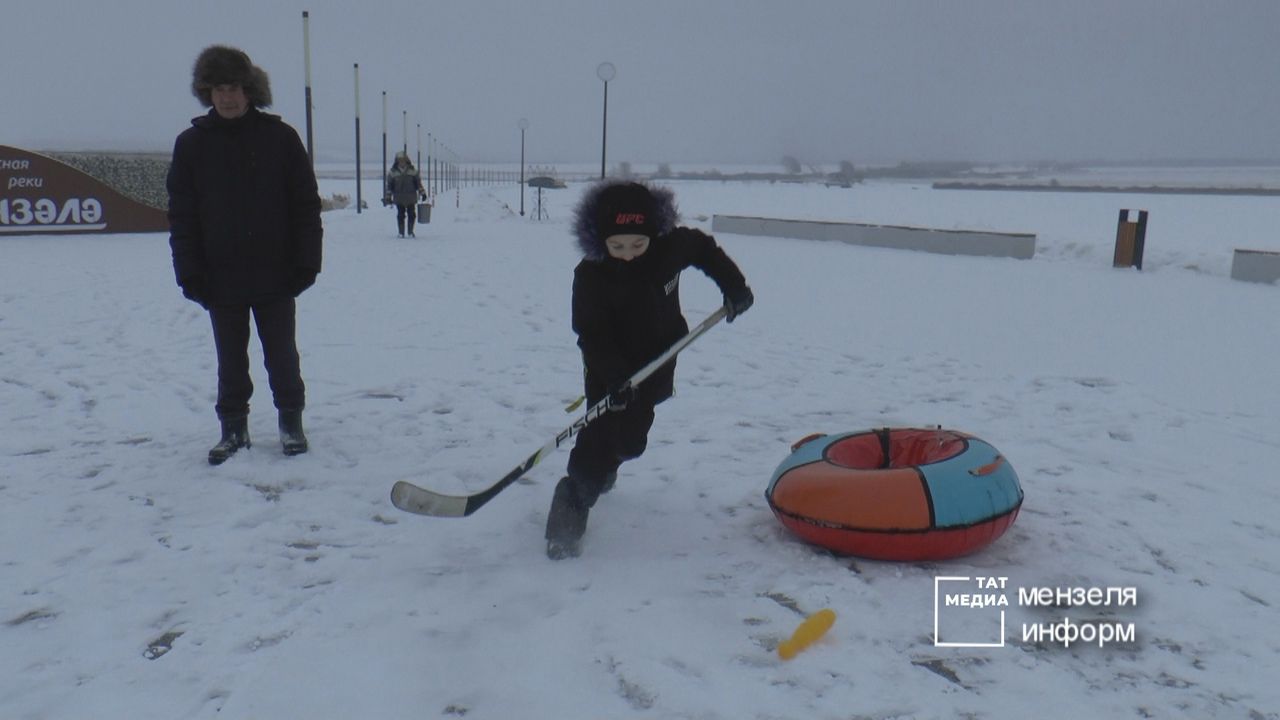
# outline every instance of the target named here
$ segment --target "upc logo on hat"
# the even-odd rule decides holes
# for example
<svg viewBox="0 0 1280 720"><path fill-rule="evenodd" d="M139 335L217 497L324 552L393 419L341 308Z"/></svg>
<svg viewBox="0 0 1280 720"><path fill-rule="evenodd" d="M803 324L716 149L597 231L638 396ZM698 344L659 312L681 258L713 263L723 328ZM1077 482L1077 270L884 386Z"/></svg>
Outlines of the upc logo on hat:
<svg viewBox="0 0 1280 720"><path fill-rule="evenodd" d="M615 220L615 224L621 226L630 225L628 224L643 225L645 222L645 215L642 213L617 213Z"/></svg>

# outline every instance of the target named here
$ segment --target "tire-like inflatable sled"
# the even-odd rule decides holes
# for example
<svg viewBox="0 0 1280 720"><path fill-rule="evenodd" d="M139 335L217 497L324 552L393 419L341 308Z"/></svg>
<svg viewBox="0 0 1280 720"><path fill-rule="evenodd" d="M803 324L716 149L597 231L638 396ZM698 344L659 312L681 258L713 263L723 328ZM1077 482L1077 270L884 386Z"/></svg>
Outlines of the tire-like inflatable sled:
<svg viewBox="0 0 1280 720"><path fill-rule="evenodd" d="M793 453L778 466L764 495L780 523L804 540L842 554L893 561L916 561L954 558L980 550L999 538L1015 521L1024 497L1015 470L993 446L967 433L941 429L889 428L834 435L813 434L792 445Z"/></svg>

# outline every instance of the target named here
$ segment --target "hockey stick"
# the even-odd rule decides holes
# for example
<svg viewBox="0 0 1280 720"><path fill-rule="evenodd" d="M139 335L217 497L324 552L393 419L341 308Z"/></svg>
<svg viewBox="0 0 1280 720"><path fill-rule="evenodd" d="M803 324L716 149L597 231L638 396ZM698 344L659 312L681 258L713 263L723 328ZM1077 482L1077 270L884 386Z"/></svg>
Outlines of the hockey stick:
<svg viewBox="0 0 1280 720"><path fill-rule="evenodd" d="M609 410L607 396L588 410L585 415L560 432L549 442L531 455L492 486L475 494L459 496L441 494L402 480L395 483L391 492L392 503L396 508L415 514L440 517L460 517L469 516L515 482L546 456L575 436L584 428ZM630 385L637 386L674 357L682 350L726 316L727 309L722 306L663 353L642 368L629 379Z"/></svg>

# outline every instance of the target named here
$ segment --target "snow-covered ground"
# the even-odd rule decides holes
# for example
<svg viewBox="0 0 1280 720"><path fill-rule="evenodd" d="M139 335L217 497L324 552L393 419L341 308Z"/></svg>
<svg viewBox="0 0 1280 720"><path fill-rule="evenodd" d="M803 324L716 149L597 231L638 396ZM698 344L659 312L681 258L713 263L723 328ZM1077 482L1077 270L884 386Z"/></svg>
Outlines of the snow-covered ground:
<svg viewBox="0 0 1280 720"><path fill-rule="evenodd" d="M935 191L920 183L870 183L847 190L814 186L673 182L687 223L708 229L716 213L1036 233L1035 260L954 257L775 238L719 236L755 288L757 305L736 323L717 326L680 356L677 397L661 407L646 455L624 466L617 488L593 510L583 557L554 564L543 555L544 515L568 452L554 454L475 515L464 519L417 518L391 508L387 492L398 478L461 494L490 485L574 419L561 409L580 394L580 363L567 317L574 252L566 222L581 185L544 193L549 218L531 220L536 194L506 185L445 194L417 239L396 240L391 210L327 212L324 273L300 303L299 336L308 391L309 455L283 458L255 339L254 447L216 468L204 461L216 437L214 359L207 317L174 287L165 235L0 237L0 718L741 718L1280 717L1280 551L1278 287L1230 280L1231 248L1280 249L1280 203L1264 198ZM798 542L772 517L762 492L792 442L810 433L925 424L967 431L997 446L1019 472L1027 500L1014 527L985 551L956 561L909 564L836 557ZM935 577L1003 578L1006 606L945 609L946 622L985 622L1001 609L1008 615L1003 648L935 647ZM1030 607L1019 601L1024 588L1134 588L1137 605ZM1133 626L1135 642L1026 642L1022 627L1063 621ZM1110 267L1118 209L1151 211L1144 271ZM829 606L839 617L827 637L792 661L774 653L806 614ZM683 281L686 315L696 323L720 303L712 284L693 270ZM353 181L323 180L321 191L351 193Z"/></svg>

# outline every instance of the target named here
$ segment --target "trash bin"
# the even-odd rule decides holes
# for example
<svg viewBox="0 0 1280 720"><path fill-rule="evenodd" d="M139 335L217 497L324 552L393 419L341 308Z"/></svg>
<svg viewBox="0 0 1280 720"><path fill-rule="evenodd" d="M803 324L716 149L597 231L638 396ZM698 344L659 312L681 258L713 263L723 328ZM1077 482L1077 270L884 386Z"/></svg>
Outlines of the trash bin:
<svg viewBox="0 0 1280 720"><path fill-rule="evenodd" d="M432 204L427 202L417 203L417 221L421 224L430 223Z"/></svg>

